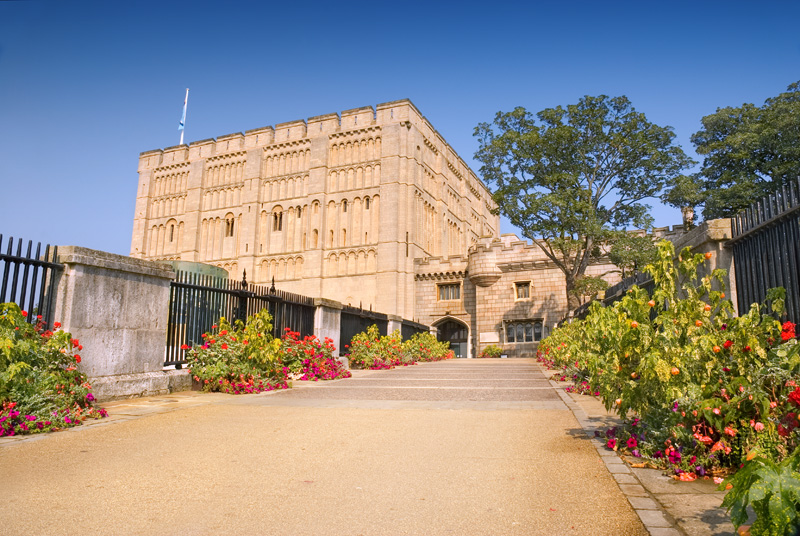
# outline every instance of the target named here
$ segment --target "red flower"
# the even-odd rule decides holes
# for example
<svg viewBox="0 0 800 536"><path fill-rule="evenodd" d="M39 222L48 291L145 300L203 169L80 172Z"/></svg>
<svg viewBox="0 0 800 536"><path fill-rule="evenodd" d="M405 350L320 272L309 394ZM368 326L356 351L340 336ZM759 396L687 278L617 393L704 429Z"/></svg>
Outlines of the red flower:
<svg viewBox="0 0 800 536"><path fill-rule="evenodd" d="M781 337L783 341L787 341L796 337L795 332L795 324L788 321L783 324L782 328Z"/></svg>
<svg viewBox="0 0 800 536"><path fill-rule="evenodd" d="M224 349L228 349L228 345L224 343L221 345L221 349L226 350Z"/></svg>
<svg viewBox="0 0 800 536"><path fill-rule="evenodd" d="M794 405L799 406L800 406L800 387L797 387L793 392L789 394L788 398Z"/></svg>
<svg viewBox="0 0 800 536"><path fill-rule="evenodd" d="M77 354L74 355L74 356L76 363L80 363L81 361L81 356Z"/></svg>
<svg viewBox="0 0 800 536"><path fill-rule="evenodd" d="M28 313L22 309L21 314L23 317L27 317Z"/></svg>
<svg viewBox="0 0 800 536"><path fill-rule="evenodd" d="M59 322L54 322L54 329L57 329L61 327L61 323Z"/></svg>
<svg viewBox="0 0 800 536"><path fill-rule="evenodd" d="M729 349L733 344L731 340L726 340L726 341L723 345L723 346L725 349Z"/></svg>
<svg viewBox="0 0 800 536"><path fill-rule="evenodd" d="M181 345L180 349L183 350L188 350L190 347L186 344L182 344L184 345Z"/></svg>

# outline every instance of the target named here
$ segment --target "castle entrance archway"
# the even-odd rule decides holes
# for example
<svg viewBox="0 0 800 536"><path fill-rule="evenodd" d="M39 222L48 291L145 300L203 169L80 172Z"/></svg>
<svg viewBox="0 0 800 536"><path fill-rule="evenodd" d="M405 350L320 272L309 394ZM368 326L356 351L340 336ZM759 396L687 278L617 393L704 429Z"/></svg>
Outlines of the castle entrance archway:
<svg viewBox="0 0 800 536"><path fill-rule="evenodd" d="M450 343L450 348L454 351L456 358L464 358L468 357L468 329L467 325L454 319L448 318L435 325L437 329L437 340Z"/></svg>

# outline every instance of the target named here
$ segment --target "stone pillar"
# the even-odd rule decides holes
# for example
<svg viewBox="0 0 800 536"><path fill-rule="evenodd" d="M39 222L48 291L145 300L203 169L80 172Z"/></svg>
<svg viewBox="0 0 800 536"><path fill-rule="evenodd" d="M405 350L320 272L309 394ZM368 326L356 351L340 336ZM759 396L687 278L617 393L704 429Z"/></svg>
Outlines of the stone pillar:
<svg viewBox="0 0 800 536"><path fill-rule="evenodd" d="M396 330L400 330L402 334L402 328L403 318L399 316L393 315L388 315L388 319L387 334L391 334Z"/></svg>
<svg viewBox="0 0 800 536"><path fill-rule="evenodd" d="M89 377L96 397L101 400L158 394L189 388L187 371L163 371L168 313L170 282L174 277L174 270L167 265L74 246L61 246L59 250L59 259L65 266L57 285L55 319L61 322L64 329L80 340L84 348L80 353L82 358L79 369Z"/></svg>
<svg viewBox="0 0 800 536"><path fill-rule="evenodd" d="M341 317L342 304L333 300L321 298L314 298L314 305L316 308L314 318L314 335L321 341L327 337L334 341L336 348L334 352L334 357L340 358L340 350L338 346L340 339Z"/></svg>

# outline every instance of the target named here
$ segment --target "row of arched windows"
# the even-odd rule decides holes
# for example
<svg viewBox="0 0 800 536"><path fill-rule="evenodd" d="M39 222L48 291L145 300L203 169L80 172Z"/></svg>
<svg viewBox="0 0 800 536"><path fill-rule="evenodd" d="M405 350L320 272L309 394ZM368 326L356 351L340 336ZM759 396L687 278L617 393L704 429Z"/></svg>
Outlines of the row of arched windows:
<svg viewBox="0 0 800 536"><path fill-rule="evenodd" d="M262 183L264 188L263 195L263 201L274 201L282 199L290 199L298 197L303 197L307 195L308 175L300 175L294 177L282 178L278 180L266 180Z"/></svg>
<svg viewBox="0 0 800 536"><path fill-rule="evenodd" d="M180 245L183 240L184 222L171 219L165 223L151 227L149 232L147 256L151 258L161 258L168 256L180 255L181 249Z"/></svg>
<svg viewBox="0 0 800 536"><path fill-rule="evenodd" d="M240 227L241 215L236 216L232 213L228 213L225 217L213 217L203 219L201 223L200 238L200 260L207 261L235 258L239 256L238 236Z"/></svg>
<svg viewBox="0 0 800 536"><path fill-rule="evenodd" d="M150 218L159 218L174 215L180 215L184 213L186 194L168 197L152 200Z"/></svg>
<svg viewBox="0 0 800 536"><path fill-rule="evenodd" d="M206 169L204 183L205 187L214 187L222 185L233 184L242 182L244 178L245 160L230 162L211 162Z"/></svg>
<svg viewBox="0 0 800 536"><path fill-rule="evenodd" d="M295 173L299 173L308 171L310 167L310 149L298 149L296 150L283 152L276 154L266 154L263 161L262 177L275 177Z"/></svg>
<svg viewBox="0 0 800 536"><path fill-rule="evenodd" d="M153 179L151 190L151 197L158 197L177 193L186 192L187 188L189 171L166 173L156 173Z"/></svg>
<svg viewBox="0 0 800 536"><path fill-rule="evenodd" d="M380 164L370 165L330 171L328 178L327 192L332 192L372 187L380 184Z"/></svg>
<svg viewBox="0 0 800 536"><path fill-rule="evenodd" d="M380 159L381 155L381 137L371 137L359 140L336 142L331 145L330 150L330 155L329 166L332 167Z"/></svg>
<svg viewBox="0 0 800 536"><path fill-rule="evenodd" d="M242 202L241 196L243 187L241 186L230 188L221 188L204 192L203 197L202 210L213 210L221 208L234 207L240 206Z"/></svg>
<svg viewBox="0 0 800 536"><path fill-rule="evenodd" d="M263 259L259 265L259 272L256 276L256 281L263 283L270 283L273 278L276 282L303 278L303 265L304 261L302 256L293 256L291 257L282 257L275 259Z"/></svg>
<svg viewBox="0 0 800 536"><path fill-rule="evenodd" d="M330 277L374 273L377 268L377 253L375 249L361 249L354 251L350 251L330 254L325 258L324 275Z"/></svg>

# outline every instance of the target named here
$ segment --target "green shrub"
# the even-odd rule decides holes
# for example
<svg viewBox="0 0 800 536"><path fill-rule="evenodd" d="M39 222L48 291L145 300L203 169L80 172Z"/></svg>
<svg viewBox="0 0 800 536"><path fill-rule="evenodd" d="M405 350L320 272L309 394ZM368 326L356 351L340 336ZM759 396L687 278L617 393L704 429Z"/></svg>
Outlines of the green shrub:
<svg viewBox="0 0 800 536"><path fill-rule="evenodd" d="M96 418L106 416L106 410L93 407L94 396L85 375L77 370L82 358L78 352L84 348L71 334L58 329L60 325L55 323L55 332L48 330L39 317L34 325L27 321L28 314L13 303L0 304L0 436L42 432L75 426L88 417Z"/></svg>
<svg viewBox="0 0 800 536"><path fill-rule="evenodd" d="M496 345L489 345L482 350L478 357L481 358L498 358L502 353L502 348Z"/></svg>
<svg viewBox="0 0 800 536"><path fill-rule="evenodd" d="M234 394L254 393L276 389L288 388L287 377L288 369L284 368L279 351L281 342L272 337L271 315L265 309L248 319L245 325L239 320L232 325L224 318L207 333L203 334L204 344L194 346L187 354L187 364L193 379L200 384L204 391L216 391Z"/></svg>

